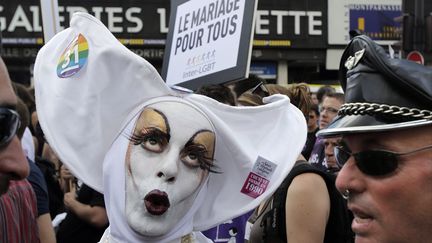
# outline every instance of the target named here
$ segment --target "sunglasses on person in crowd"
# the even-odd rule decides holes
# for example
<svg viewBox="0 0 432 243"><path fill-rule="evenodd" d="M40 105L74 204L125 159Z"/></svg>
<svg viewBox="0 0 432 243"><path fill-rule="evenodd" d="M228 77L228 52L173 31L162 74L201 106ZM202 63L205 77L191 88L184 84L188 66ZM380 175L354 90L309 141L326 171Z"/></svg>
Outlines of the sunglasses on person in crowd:
<svg viewBox="0 0 432 243"><path fill-rule="evenodd" d="M398 157L412 154L418 152L426 150L432 148L432 145L428 145L411 151L398 153L389 151L381 150L368 150L355 153L350 152L346 147L342 146L336 146L334 149L334 155L336 159L337 164L341 167L346 163L351 156L353 156L355 160L356 165L362 173L372 176L384 176L390 174L396 170L399 164Z"/></svg>
<svg viewBox="0 0 432 243"><path fill-rule="evenodd" d="M270 95L269 91L268 90L265 86L263 82L259 82L254 88L253 87L251 93L254 94L256 94L262 97L266 97Z"/></svg>
<svg viewBox="0 0 432 243"><path fill-rule="evenodd" d="M20 118L18 113L10 108L0 107L0 148L5 146L9 144L13 137L15 136L18 129L20 125Z"/></svg>

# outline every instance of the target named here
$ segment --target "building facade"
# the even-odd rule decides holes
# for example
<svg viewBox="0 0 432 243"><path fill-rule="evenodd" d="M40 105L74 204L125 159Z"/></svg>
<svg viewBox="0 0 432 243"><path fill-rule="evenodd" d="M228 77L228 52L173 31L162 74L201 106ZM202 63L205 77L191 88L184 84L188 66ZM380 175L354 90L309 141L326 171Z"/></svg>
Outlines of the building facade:
<svg viewBox="0 0 432 243"><path fill-rule="evenodd" d="M393 19L402 15L402 0L315 0L297 1L275 0L260 0L255 18L254 37L250 72L260 75L271 82L284 84L298 82L333 84L337 82L337 71L344 46L349 42L349 30L357 29L385 45L393 45L401 40L401 23ZM122 43L135 53L147 59L160 71L162 64L170 14L170 0L130 0L126 1L100 0L85 1L81 0L58 0L61 28L67 27L72 14L77 11L85 11L99 18ZM41 11L39 1L25 0L17 1L5 0L0 3L0 22L2 54L14 80L23 83L29 83L32 75L32 66L38 51L44 43L43 36ZM397 44L394 48L397 54L398 49ZM216 1L229 1L227 0L212 0Z"/></svg>

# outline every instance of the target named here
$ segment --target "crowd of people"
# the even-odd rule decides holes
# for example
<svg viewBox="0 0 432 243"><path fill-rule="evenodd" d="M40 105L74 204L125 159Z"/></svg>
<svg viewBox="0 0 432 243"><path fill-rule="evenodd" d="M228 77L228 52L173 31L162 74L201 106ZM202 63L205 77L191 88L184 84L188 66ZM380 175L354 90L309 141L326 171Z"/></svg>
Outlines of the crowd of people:
<svg viewBox="0 0 432 243"><path fill-rule="evenodd" d="M34 98L34 91L20 83L10 81L5 64L1 60L0 65L1 69L2 91L9 100L2 101L2 111L2 132L11 132L16 128L16 135L19 140L20 145L15 146L16 150L9 152L8 156L2 157L2 166L14 166L10 168L4 167L8 171L2 171L2 181L2 189L6 191L7 183L10 183L9 189L1 198L2 218L0 222L2 226L1 242L41 242L45 243L66 242L98 242L108 224L107 216L105 211L103 195L86 186L77 180L67 169L45 140L38 121ZM14 168L28 171L28 175L24 176L21 171L14 171ZM5 138L15 140L10 133L7 138L2 136L2 142L6 142ZM28 165L21 167L17 164L23 161ZM13 93L6 93L8 87L12 88ZM10 157L10 155L19 156L19 159ZM4 130L12 128L7 126L13 126L11 131ZM17 97L11 97L14 92ZM24 160L20 155L25 155Z"/></svg>
<svg viewBox="0 0 432 243"><path fill-rule="evenodd" d="M76 19L85 23L81 32L98 32L91 41L103 41L113 55L123 54L107 83L97 87L79 82L59 84L59 79L44 73L51 66L49 62L37 63L35 73L37 81L36 91L10 80L6 66L0 57L0 242L16 243L119 242L345 242L412 242L426 243L432 240L432 73L430 68L407 61L390 59L382 48L365 36L354 37L341 58L340 79L344 93L340 93L330 86L323 86L313 94L304 82L285 86L267 83L255 75L233 83L204 85L192 94L177 94L164 85L150 64L125 51L108 32L86 19ZM121 75L118 70L143 72L131 78L122 86L116 82ZM93 81L99 73L91 73L89 62L86 71L81 70L80 81ZM51 42L38 59L53 55ZM86 94L78 98L79 88L87 88ZM124 91L135 92L126 94L131 102L124 101ZM70 107L80 107L71 115ZM108 62L100 63L109 67L115 65ZM69 37L65 33L56 40Z"/></svg>

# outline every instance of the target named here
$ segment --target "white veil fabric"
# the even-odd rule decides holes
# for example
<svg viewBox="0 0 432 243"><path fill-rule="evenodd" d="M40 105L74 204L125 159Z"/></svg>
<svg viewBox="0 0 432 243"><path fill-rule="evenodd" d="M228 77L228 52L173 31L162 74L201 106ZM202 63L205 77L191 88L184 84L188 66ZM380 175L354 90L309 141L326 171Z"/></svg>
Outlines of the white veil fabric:
<svg viewBox="0 0 432 243"><path fill-rule="evenodd" d="M59 33L48 42L38 53L35 65L35 86L36 102L39 120L48 142L60 158L77 177L96 190L104 194L110 225L109 233L114 242L172 242L193 231L201 231L243 214L257 207L262 200L271 196L292 168L305 143L307 131L305 117L291 102L287 96L275 95L265 98L265 105L254 107L234 107L223 104L205 96L194 94L179 94L169 88L152 65L123 46L97 18L85 13L75 13L71 20L70 27ZM169 233L159 237L142 236L133 231L125 219L125 156L129 140L125 134L132 132L137 117L145 106L152 103L165 100L188 103L201 111L212 123L216 136L214 162L221 173L210 173L196 194L194 204L188 212Z"/></svg>

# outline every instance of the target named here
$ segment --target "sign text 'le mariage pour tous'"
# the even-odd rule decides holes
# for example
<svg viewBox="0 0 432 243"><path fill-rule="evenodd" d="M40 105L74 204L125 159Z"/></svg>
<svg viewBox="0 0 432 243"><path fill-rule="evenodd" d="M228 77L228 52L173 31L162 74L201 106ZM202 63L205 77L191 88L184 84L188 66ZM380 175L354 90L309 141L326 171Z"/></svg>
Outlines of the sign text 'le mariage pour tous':
<svg viewBox="0 0 432 243"><path fill-rule="evenodd" d="M179 51L183 52L202 46L204 42L207 44L235 33L238 25L237 22L238 18L239 18L237 14L231 14L240 8L239 3L240 0L231 0L223 1L224 0L214 2L180 16L179 23L177 31L179 35L182 33L187 33L175 39L175 50L174 54L176 55ZM218 18L217 22L206 25L206 23L213 21Z"/></svg>

